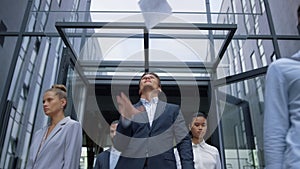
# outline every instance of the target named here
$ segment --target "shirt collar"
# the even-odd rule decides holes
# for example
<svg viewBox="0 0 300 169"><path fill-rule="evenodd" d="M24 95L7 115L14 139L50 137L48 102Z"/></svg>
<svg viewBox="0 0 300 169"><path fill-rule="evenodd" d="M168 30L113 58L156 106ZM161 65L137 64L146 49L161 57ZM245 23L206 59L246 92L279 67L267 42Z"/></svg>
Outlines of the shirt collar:
<svg viewBox="0 0 300 169"><path fill-rule="evenodd" d="M140 102L141 101L143 105L153 103L157 104L158 102L158 97L153 97L150 102L147 100L143 98L140 98Z"/></svg>
<svg viewBox="0 0 300 169"><path fill-rule="evenodd" d="M119 151L115 148L112 146L111 147L111 151L110 149L111 153L117 154L120 154L120 151Z"/></svg>
<svg viewBox="0 0 300 169"><path fill-rule="evenodd" d="M204 138L203 141L198 144L196 144L192 142L192 146L194 147L198 147L199 146L204 147L205 143L205 142Z"/></svg>
<svg viewBox="0 0 300 169"><path fill-rule="evenodd" d="M70 120L71 120L70 116L67 116L65 117L56 124L56 126L63 125L64 125ZM51 125L51 121L50 120L47 124L47 128L48 127Z"/></svg>
<svg viewBox="0 0 300 169"><path fill-rule="evenodd" d="M201 147L204 147L205 145L205 140L203 138L203 140L200 144Z"/></svg>

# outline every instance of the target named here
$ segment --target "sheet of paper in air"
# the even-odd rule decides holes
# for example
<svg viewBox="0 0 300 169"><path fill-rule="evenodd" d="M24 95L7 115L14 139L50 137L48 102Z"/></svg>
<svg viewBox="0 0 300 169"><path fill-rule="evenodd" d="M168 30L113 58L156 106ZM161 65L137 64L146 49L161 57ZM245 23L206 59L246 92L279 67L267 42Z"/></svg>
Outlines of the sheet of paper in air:
<svg viewBox="0 0 300 169"><path fill-rule="evenodd" d="M145 24L148 30L152 28L158 24L160 22L166 18L172 13L172 9L166 0L141 0L138 2L145 22Z"/></svg>

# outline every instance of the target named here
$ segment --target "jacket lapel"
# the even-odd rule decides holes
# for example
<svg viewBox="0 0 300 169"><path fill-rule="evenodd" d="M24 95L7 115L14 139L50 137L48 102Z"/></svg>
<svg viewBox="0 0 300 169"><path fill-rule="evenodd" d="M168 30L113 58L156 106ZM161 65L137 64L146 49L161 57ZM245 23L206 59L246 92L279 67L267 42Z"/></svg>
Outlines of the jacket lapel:
<svg viewBox="0 0 300 169"><path fill-rule="evenodd" d="M146 123L148 128L151 129L150 132L151 132L152 128L158 123L158 119L164 112L166 108L166 104L168 103L164 102L163 102L159 100L157 104L155 112L154 117L152 124L152 126L150 127L148 115L146 111L146 110L142 112L137 116L136 115L134 121L142 123ZM142 102L140 101L134 105L135 108L136 106L136 108L140 106L143 106Z"/></svg>
<svg viewBox="0 0 300 169"><path fill-rule="evenodd" d="M144 111L143 111L137 115L135 115L134 120L136 122L142 123L146 123L149 128L150 128L149 120L146 110L141 101L138 102L138 103L133 106L137 108L139 108L137 107L143 106Z"/></svg>
<svg viewBox="0 0 300 169"><path fill-rule="evenodd" d="M70 117L66 117L60 121L51 132L45 141L44 145L42 145L40 152L41 153L47 145L53 138L57 133L59 133L64 126L70 119Z"/></svg>
<svg viewBox="0 0 300 169"><path fill-rule="evenodd" d="M32 146L34 147L33 154L34 159L36 159L38 154L39 149L43 148L41 147L40 147L45 134L46 134L47 130L48 127L44 127L35 137L37 138L37 140L36 144L38 144L38 146Z"/></svg>

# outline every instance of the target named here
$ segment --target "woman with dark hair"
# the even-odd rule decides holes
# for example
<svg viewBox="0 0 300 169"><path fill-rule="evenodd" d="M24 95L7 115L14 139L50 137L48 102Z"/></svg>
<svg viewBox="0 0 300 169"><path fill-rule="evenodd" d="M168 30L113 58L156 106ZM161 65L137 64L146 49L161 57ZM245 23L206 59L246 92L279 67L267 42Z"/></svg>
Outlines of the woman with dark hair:
<svg viewBox="0 0 300 169"><path fill-rule="evenodd" d="M192 138L192 143L194 158L195 169L205 168L206 169L221 169L221 164L220 159L219 152L217 148L206 143L204 139L204 137L207 131L207 115L201 112L198 112L193 115L192 123L191 121L190 127L190 131Z"/></svg>
<svg viewBox="0 0 300 169"><path fill-rule="evenodd" d="M66 87L63 85L53 85L50 89L46 90L43 97L43 106L44 112L50 119L50 123L45 127L39 130L34 134L31 146L26 168L29 169L40 169L44 168L51 169L74 169L79 168L79 164L80 160L82 143L82 129L80 123L71 119L70 117L65 117L64 110L67 104L67 100Z"/></svg>
<svg viewBox="0 0 300 169"><path fill-rule="evenodd" d="M204 139L207 129L207 115L201 112L198 112L193 115L192 120L189 127L190 129L190 133L192 141L193 154L194 160L194 165L195 169L221 169L221 163L218 149L217 148L206 143ZM180 161L178 158L178 153L176 148L174 152L176 157L177 169L181 169L181 166Z"/></svg>

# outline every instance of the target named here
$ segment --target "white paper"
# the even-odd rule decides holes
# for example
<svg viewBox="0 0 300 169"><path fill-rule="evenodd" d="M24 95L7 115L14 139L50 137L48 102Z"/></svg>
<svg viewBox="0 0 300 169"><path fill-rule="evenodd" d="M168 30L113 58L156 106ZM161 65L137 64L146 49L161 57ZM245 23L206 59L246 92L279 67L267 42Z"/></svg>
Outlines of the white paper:
<svg viewBox="0 0 300 169"><path fill-rule="evenodd" d="M172 11L172 9L168 3L167 0L140 0L139 3L140 8L144 18L145 24L148 30L149 29L150 29L157 25L159 23L170 15L171 15Z"/></svg>

